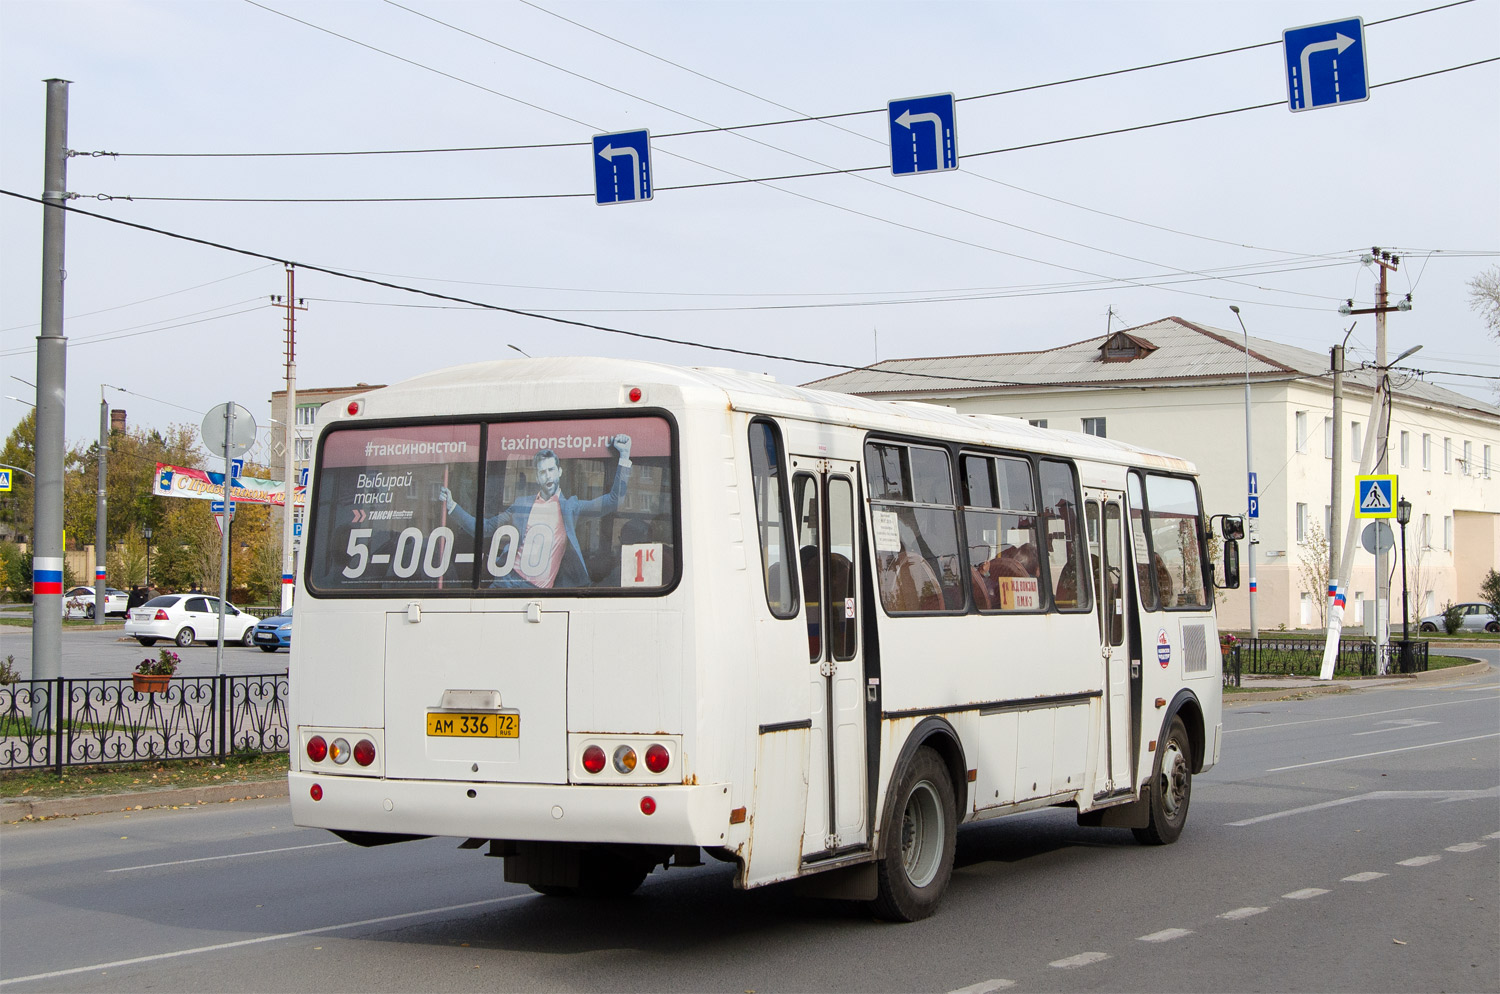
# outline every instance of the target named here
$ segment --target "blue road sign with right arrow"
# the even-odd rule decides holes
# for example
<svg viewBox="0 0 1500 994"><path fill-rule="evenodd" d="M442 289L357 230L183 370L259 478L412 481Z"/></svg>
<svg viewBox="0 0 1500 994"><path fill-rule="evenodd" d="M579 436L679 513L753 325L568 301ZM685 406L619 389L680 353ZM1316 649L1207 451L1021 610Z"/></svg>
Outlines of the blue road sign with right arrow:
<svg viewBox="0 0 1500 994"><path fill-rule="evenodd" d="M951 93L889 101L888 114L891 144L892 170L893 175L911 175L957 168L955 99Z"/></svg>
<svg viewBox="0 0 1500 994"><path fill-rule="evenodd" d="M1369 98L1362 18L1355 18L1289 29L1283 33L1290 111L1297 112L1338 104L1363 101Z"/></svg>
<svg viewBox="0 0 1500 994"><path fill-rule="evenodd" d="M597 204L602 205L650 200L652 196L652 175L650 163L649 131L642 130L593 136L593 158Z"/></svg>

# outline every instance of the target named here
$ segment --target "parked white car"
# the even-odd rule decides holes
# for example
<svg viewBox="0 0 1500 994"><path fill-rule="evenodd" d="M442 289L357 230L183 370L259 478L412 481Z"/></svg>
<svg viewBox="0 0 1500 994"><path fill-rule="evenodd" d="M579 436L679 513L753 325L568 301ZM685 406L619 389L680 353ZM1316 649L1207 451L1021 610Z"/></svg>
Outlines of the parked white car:
<svg viewBox="0 0 1500 994"><path fill-rule="evenodd" d="M1455 605L1460 611L1461 621L1459 631L1472 632L1486 631L1491 632L1500 632L1500 619L1489 604L1481 602L1469 602ZM1445 631L1444 622L1444 613L1440 613L1420 618L1420 630L1424 632L1436 632Z"/></svg>
<svg viewBox="0 0 1500 994"><path fill-rule="evenodd" d="M124 629L125 635L135 637L143 646L150 646L159 640L170 640L183 647L190 646L194 641L215 642L218 637L218 598L199 593L161 595L129 611ZM225 612L225 642L251 646L257 618L226 603Z"/></svg>
<svg viewBox="0 0 1500 994"><path fill-rule="evenodd" d="M95 617L95 588L79 586L66 591L63 598L63 618L87 618L91 619ZM106 598L105 615L125 615L127 611L128 592L114 588L106 588Z"/></svg>

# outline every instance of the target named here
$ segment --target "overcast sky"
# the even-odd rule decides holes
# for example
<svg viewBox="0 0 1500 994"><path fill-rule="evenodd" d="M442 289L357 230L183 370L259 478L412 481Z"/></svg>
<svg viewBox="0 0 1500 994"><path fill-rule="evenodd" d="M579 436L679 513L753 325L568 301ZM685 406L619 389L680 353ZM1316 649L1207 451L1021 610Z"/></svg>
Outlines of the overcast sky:
<svg viewBox="0 0 1500 994"><path fill-rule="evenodd" d="M1342 299L1373 304L1375 273L1358 256L1376 244L1402 256L1390 289L1413 295L1413 310L1389 318L1390 354L1421 344L1415 367L1500 377L1500 348L1469 306L1465 283L1500 257L1500 61L1402 83L1397 81L1500 56L1500 1L1481 0L1402 18L1439 2L1153 3L629 3L233 0L180 2L0 2L0 187L35 198L42 189L45 78L70 79L68 188L80 209L271 256L541 315L784 358L737 355L489 311L299 269L298 371L301 388L390 382L455 363L517 355L602 355L761 370L798 384L836 371L880 358L1040 349L1068 343L1127 327L1172 315L1239 333L1229 305L1237 302L1252 334L1326 353L1353 321L1356 357L1372 358L1376 321L1337 314ZM67 220L68 441L96 436L101 382L134 425L197 424L213 405L234 398L266 425L271 391L282 387L283 313L268 302L287 284L281 265L73 214ZM0 393L32 402L40 295L40 206L0 196ZM1362 16L1371 99L1299 113L1288 111L1282 30ZM939 92L957 96L958 170L892 177L886 103ZM593 134L649 128L656 196L648 202L600 206L593 201ZM381 151L475 146L548 146L418 154L228 157L202 153ZM368 203L204 202L218 198L441 198L497 198ZM1496 381L1433 374L1430 380L1493 401ZM1062 85L1043 84L1235 49L1242 51ZM1260 105L1273 106L1101 137L1082 136ZM0 400L0 431L8 433L29 408ZM671 189L808 172L807 178Z"/></svg>

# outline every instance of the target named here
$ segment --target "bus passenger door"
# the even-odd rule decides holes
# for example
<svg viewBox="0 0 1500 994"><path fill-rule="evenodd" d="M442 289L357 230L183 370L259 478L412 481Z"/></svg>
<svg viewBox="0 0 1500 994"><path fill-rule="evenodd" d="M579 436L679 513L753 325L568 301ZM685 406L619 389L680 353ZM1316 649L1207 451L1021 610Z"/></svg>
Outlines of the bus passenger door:
<svg viewBox="0 0 1500 994"><path fill-rule="evenodd" d="M1129 694L1130 683L1127 630L1124 545L1124 496L1121 492L1090 489L1085 492L1087 529L1097 597L1096 606L1105 684L1104 727L1101 737L1100 778L1095 790L1096 796L1126 792L1133 788L1131 756L1132 733Z"/></svg>
<svg viewBox="0 0 1500 994"><path fill-rule="evenodd" d="M847 849L864 847L868 843L864 673L858 638L859 574L855 466L834 465L825 459L797 460L818 467L818 473L800 472L793 478L793 499L806 610L811 721L808 803L802 850L804 860L827 858Z"/></svg>

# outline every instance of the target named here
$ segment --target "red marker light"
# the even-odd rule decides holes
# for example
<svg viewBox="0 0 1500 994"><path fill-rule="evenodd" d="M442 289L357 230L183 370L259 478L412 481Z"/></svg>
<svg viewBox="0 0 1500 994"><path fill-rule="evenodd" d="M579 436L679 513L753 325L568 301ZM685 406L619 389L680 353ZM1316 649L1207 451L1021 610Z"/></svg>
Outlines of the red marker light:
<svg viewBox="0 0 1500 994"><path fill-rule="evenodd" d="M323 796L323 791L320 785L315 783L310 787L310 795L313 801L320 801Z"/></svg>
<svg viewBox="0 0 1500 994"><path fill-rule="evenodd" d="M362 767L368 767L375 760L376 750L374 743L367 739L363 739L353 748L353 757L358 765Z"/></svg>
<svg viewBox="0 0 1500 994"><path fill-rule="evenodd" d="M589 773L596 774L602 771L606 763L606 756L602 748L596 745L591 745L584 752L582 758L582 764Z"/></svg>
<svg viewBox="0 0 1500 994"><path fill-rule="evenodd" d="M328 751L328 747L324 738L320 735L315 735L307 741L306 752L309 758L314 762L321 762L326 758Z"/></svg>
<svg viewBox="0 0 1500 994"><path fill-rule="evenodd" d="M644 815L652 815L656 809L656 803L653 798L649 796L644 796L640 802L640 809Z"/></svg>
<svg viewBox="0 0 1500 994"><path fill-rule="evenodd" d="M632 387L629 391L628 396L631 403L639 402L642 398L643 394L639 387Z"/></svg>
<svg viewBox="0 0 1500 994"><path fill-rule="evenodd" d="M667 749L660 744L652 744L645 753L645 764L652 773L662 773L670 763L670 755Z"/></svg>
<svg viewBox="0 0 1500 994"><path fill-rule="evenodd" d="M360 410L360 402L356 400L350 402L347 406L347 413L351 416L357 415Z"/></svg>

